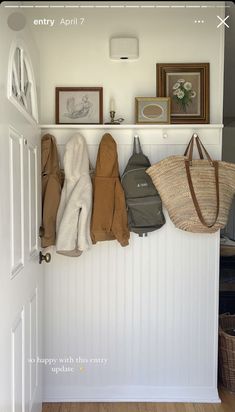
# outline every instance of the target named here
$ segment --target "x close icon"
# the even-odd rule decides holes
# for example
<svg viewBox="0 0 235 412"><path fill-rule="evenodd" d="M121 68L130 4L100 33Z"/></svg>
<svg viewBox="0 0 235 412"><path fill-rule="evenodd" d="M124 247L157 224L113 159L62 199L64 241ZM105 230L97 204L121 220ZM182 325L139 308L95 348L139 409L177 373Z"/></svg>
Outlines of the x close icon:
<svg viewBox="0 0 235 412"><path fill-rule="evenodd" d="M217 26L217 28L218 28L223 25L227 27L228 29L229 27L229 26L226 22L226 21L229 17L229 15L224 18L222 18L219 16L216 17L220 20L220 22Z"/></svg>

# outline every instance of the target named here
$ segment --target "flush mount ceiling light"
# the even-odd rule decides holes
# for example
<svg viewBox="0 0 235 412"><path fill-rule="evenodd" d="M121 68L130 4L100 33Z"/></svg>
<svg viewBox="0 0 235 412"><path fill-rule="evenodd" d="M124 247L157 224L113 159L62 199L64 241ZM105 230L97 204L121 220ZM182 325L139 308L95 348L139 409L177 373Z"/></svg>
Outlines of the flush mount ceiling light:
<svg viewBox="0 0 235 412"><path fill-rule="evenodd" d="M138 39L134 37L114 37L110 39L110 58L114 60L131 60L138 59L139 55L139 48Z"/></svg>

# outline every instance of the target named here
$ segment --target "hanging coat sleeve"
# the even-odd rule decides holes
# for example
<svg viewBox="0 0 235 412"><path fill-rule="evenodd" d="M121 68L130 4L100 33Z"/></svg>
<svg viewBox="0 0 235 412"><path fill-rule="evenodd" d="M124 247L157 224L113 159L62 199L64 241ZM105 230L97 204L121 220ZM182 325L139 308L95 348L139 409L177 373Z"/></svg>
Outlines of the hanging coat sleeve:
<svg viewBox="0 0 235 412"><path fill-rule="evenodd" d="M129 243L129 239L130 235L128 227L127 218L127 214L124 193L120 183L119 179L117 179L115 183L115 206L113 219L112 230L113 233L116 238L122 246L127 246Z"/></svg>
<svg viewBox="0 0 235 412"><path fill-rule="evenodd" d="M91 246L90 229L90 224L92 208L92 189L91 185L86 186L84 189L81 204L78 223L77 240L77 244L82 246L82 250L86 250L87 249Z"/></svg>

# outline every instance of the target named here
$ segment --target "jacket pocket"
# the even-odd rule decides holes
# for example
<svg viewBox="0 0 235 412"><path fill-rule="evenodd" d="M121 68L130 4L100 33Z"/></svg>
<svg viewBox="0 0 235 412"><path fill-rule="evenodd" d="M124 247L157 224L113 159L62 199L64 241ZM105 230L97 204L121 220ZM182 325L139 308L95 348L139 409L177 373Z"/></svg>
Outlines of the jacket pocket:
<svg viewBox="0 0 235 412"><path fill-rule="evenodd" d="M159 196L147 196L149 197L127 199L128 215L128 222L130 227L137 227L135 228L142 227L161 227L165 223L165 219L162 210L162 204L161 200Z"/></svg>

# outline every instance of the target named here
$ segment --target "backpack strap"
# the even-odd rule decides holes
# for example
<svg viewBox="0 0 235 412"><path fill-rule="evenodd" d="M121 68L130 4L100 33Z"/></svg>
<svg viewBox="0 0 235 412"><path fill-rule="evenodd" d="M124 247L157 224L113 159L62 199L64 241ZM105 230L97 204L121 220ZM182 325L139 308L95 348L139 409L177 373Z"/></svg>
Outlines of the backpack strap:
<svg viewBox="0 0 235 412"><path fill-rule="evenodd" d="M139 138L139 136L137 135L134 136L133 150L133 154L140 154L140 153L142 154L143 153L142 150Z"/></svg>

